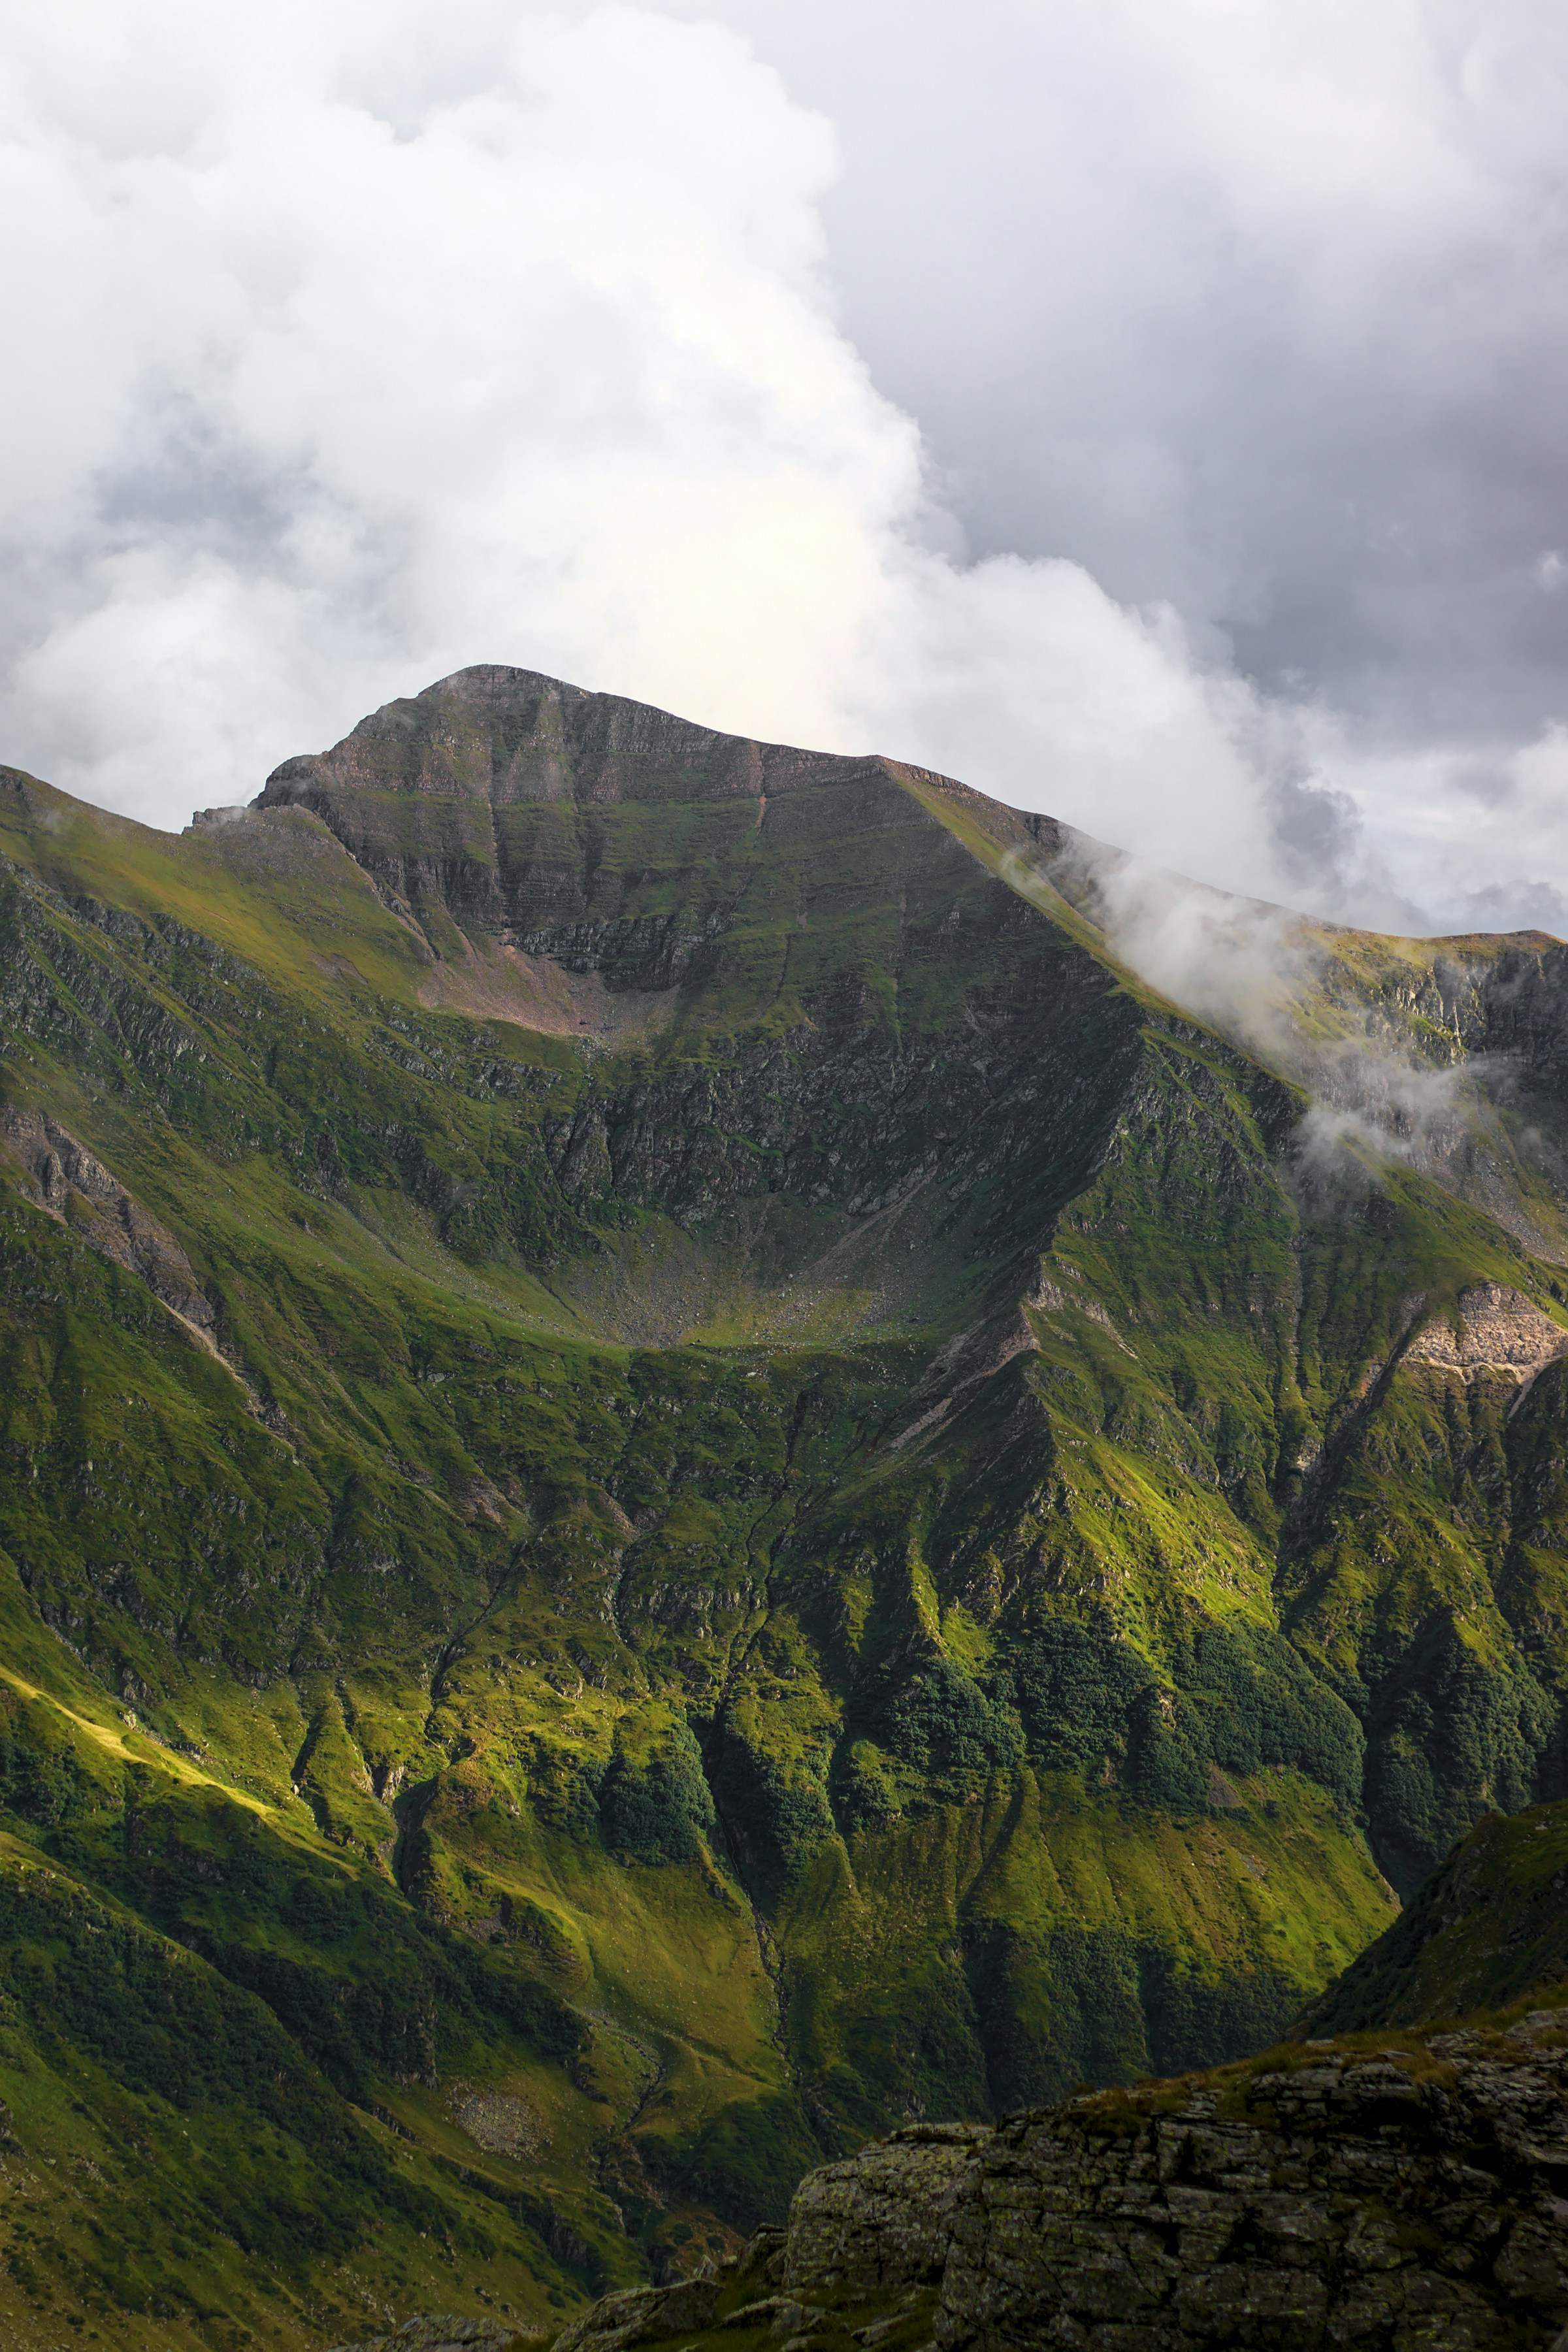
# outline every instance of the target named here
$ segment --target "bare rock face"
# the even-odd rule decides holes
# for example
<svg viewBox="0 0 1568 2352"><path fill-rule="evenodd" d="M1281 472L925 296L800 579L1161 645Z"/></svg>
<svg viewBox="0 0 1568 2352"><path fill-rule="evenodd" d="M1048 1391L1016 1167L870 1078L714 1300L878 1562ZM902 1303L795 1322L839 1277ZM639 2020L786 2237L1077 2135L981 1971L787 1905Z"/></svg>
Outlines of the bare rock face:
<svg viewBox="0 0 1568 2352"><path fill-rule="evenodd" d="M502 2352L517 2341L517 2331L504 2321L452 2316L410 2319L392 2334L338 2347L336 2352Z"/></svg>
<svg viewBox="0 0 1568 2352"><path fill-rule="evenodd" d="M942 2275L952 2235L954 2200L973 2180L973 2159L993 2136L984 2126L919 2125L906 2128L846 2161L821 2168L805 2179L792 2204L784 2263L784 2284L793 2289L839 2286L864 2291L937 2283Z"/></svg>
<svg viewBox="0 0 1568 2352"><path fill-rule="evenodd" d="M555 2339L554 2352L629 2352L629 2347L706 2328L713 2317L719 2287L712 2277L698 2277L666 2286L631 2289L603 2298Z"/></svg>
<svg viewBox="0 0 1568 2352"><path fill-rule="evenodd" d="M1002 813L952 781L879 757L827 754L729 735L620 698L591 693L531 670L480 664L382 708L326 751L288 759L270 773L256 808L302 807L328 824L381 890L409 909L441 906L465 929L489 934L527 959L559 958L574 974L603 972L613 991L659 992L680 983L730 923L741 877L724 871L725 858L764 830L800 847L819 835L841 839L844 827L925 831L933 822L907 789L914 783L984 810L1033 855L1055 855L1066 835L1051 819ZM706 845L680 886L685 912L654 911L637 892L647 866L640 853L628 870L613 852L633 803L653 811L707 812L692 838ZM477 979L462 969L445 984Z"/></svg>
<svg viewBox="0 0 1568 2352"><path fill-rule="evenodd" d="M551 2352L627 2352L639 2345L689 2340L716 2326L728 2329L766 2325L782 2336L789 2336L802 2306L776 2291L783 2283L784 2231L772 2227L760 2230L742 2252L716 2266L706 2265L696 2275L669 2284L621 2291L600 2299L556 2337Z"/></svg>
<svg viewBox="0 0 1568 2352"><path fill-rule="evenodd" d="M387 789L444 798L478 798L500 803L574 797L603 805L631 795L657 799L675 789L706 797L758 794L814 766L847 766L828 757L729 736L622 698L589 692L543 675L500 665L476 665L372 713L330 751L285 761L268 778L262 804L303 798L311 788Z"/></svg>
<svg viewBox="0 0 1568 2352"><path fill-rule="evenodd" d="M1289 2067L1079 2099L1051 2113L1012 2118L978 2153L956 2200L935 2336L942 2352L984 2352L1050 2344L1108 2352L1177 2352L1218 2345L1264 2352L1440 2346L1456 2352L1551 2343L1568 2317L1568 2021L1551 2012L1506 2035L1439 2034L1417 2051L1324 2048Z"/></svg>
<svg viewBox="0 0 1568 2352"><path fill-rule="evenodd" d="M157 1298L214 1353L216 1318L184 1253L172 1234L138 1202L113 1174L62 1127L46 1114L0 1107L0 1145L21 1167L27 1193L50 1214L72 1224L100 1255L140 1276Z"/></svg>
<svg viewBox="0 0 1568 2352"><path fill-rule="evenodd" d="M884 2337L941 2352L1547 2352L1568 2325L1568 2009L1536 2012L1507 2032L1451 2031L1378 2047L1366 2042L1298 2045L1281 2063L1091 2095L986 2127L916 2126L808 2177L795 2195L782 2253L773 2234L720 2272L676 2287L608 2297L557 2339L555 2352L616 2352L637 2343L687 2345L708 2329L766 2331L787 2352L868 2352ZM759 2277L784 2290L756 2298Z"/></svg>
<svg viewBox="0 0 1568 2352"><path fill-rule="evenodd" d="M1568 1349L1568 1332L1517 1290L1493 1283L1474 1286L1460 1294L1457 1323L1436 1318L1421 1327L1406 1352L1405 1361L1429 1363L1472 1377L1480 1372L1498 1374L1524 1384Z"/></svg>

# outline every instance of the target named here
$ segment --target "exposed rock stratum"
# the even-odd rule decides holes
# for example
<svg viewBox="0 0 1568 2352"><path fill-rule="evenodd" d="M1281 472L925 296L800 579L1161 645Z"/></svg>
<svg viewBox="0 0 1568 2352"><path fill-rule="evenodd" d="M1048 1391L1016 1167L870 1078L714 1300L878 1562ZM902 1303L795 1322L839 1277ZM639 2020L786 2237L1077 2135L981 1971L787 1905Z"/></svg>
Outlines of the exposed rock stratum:
<svg viewBox="0 0 1568 2352"><path fill-rule="evenodd" d="M1305 2043L1248 2070L1082 2096L1053 2110L1012 2116L993 2130L916 2126L808 2178L796 2193L783 2242L773 2232L709 2278L604 2302L558 2338L554 2352L619 2352L631 2346L788 2344L797 2352L928 2343L942 2352L1479 2352L1554 2344L1568 2315L1568 2011L1552 2008L1501 2031L1454 2030L1388 2043Z"/></svg>

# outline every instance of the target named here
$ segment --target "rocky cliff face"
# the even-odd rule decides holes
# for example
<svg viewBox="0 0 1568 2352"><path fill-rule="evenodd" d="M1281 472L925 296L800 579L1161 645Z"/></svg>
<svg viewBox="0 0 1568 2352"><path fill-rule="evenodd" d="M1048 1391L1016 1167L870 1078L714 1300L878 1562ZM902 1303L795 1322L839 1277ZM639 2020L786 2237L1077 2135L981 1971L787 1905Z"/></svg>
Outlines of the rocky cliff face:
<svg viewBox="0 0 1568 2352"><path fill-rule="evenodd" d="M759 834L787 845L793 865L843 836L847 812L856 832L910 833L918 824L908 779L1000 822L1000 837L1054 854L1066 837L1062 828L999 810L958 784L877 758L846 758L727 736L617 697L592 694L531 672L480 665L374 713L327 753L286 761L270 775L258 807L303 806L322 817L384 889L426 922L444 914L485 929L527 952L560 955L576 968L605 971L618 986L658 989L678 985L738 917ZM809 887L790 910L804 928L830 910ZM853 868L836 877L839 890L855 883ZM676 873L683 885L674 905L668 885Z"/></svg>
<svg viewBox="0 0 1568 2352"><path fill-rule="evenodd" d="M1319 2347L1519 2347L1552 2345L1568 2316L1568 2015L1550 2009L1501 2031L1446 2031L1415 2042L1307 2042L1244 2071L1078 2098L1055 2111L1014 2116L991 2132L916 2126L808 2179L797 2193L782 2243L771 2236L708 2279L603 2303L558 2339L556 2352L606 2352L634 2344L837 2347L931 2343L941 2352L1016 2352L1048 2345L1097 2352L1319 2351Z"/></svg>

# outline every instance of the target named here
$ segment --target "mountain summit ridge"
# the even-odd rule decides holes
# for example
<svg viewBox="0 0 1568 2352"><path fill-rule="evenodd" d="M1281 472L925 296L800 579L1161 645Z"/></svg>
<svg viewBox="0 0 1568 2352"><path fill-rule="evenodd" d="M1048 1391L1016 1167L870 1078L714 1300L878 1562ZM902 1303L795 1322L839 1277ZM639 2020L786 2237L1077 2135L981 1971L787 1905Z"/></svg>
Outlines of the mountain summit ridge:
<svg viewBox="0 0 1568 2352"><path fill-rule="evenodd" d="M498 799L564 797L578 790L588 800L613 800L631 786L631 797L656 798L671 772L690 789L717 795L783 791L803 774L847 780L868 763L866 757L822 753L712 730L647 703L577 687L550 675L504 665L472 665L436 681L415 697L395 698L363 719L328 752L288 759L273 770L254 806L275 804L296 783L363 779L361 761L388 757L403 763L404 789L472 793ZM476 727L489 750L489 774L476 755ZM371 767L380 788L391 787L384 769Z"/></svg>
<svg viewBox="0 0 1568 2352"><path fill-rule="evenodd" d="M947 777L879 755L826 754L721 733L626 698L590 693L538 673L490 665L468 668L375 712L324 753L287 760L273 771L253 807L301 806L322 817L380 882L406 901L437 898L460 919L535 934L565 911L595 912L595 883L602 866L636 885L643 852L668 869L646 835L658 812L685 807L692 868L724 863L739 886L750 878L749 834L799 832L804 846L836 831L852 809L857 829L979 820L998 856L1009 847L1052 858L1075 837L1053 819L1011 811ZM710 921L722 899L702 909Z"/></svg>

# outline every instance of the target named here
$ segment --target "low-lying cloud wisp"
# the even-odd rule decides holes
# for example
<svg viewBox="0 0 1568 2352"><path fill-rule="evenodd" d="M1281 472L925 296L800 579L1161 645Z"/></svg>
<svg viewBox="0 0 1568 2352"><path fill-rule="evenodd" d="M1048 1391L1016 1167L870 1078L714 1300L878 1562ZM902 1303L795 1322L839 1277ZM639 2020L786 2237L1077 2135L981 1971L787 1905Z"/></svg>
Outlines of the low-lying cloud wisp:
<svg viewBox="0 0 1568 2352"><path fill-rule="evenodd" d="M1502 1055L1467 1053L1457 1012L1472 978L1460 958L1438 959L1426 982L1428 1055L1415 1053L1407 1023L1390 1014L1334 956L1331 931L1280 907L1224 894L1081 836L1072 837L1040 871L1043 879L1096 924L1112 952L1146 983L1257 1055L1312 1097L1293 1142L1304 1172L1317 1182L1359 1178L1381 1161L1408 1164L1451 1181L1468 1162L1511 1084L1511 1066ZM1025 879L1024 861L1016 861L1009 879Z"/></svg>

